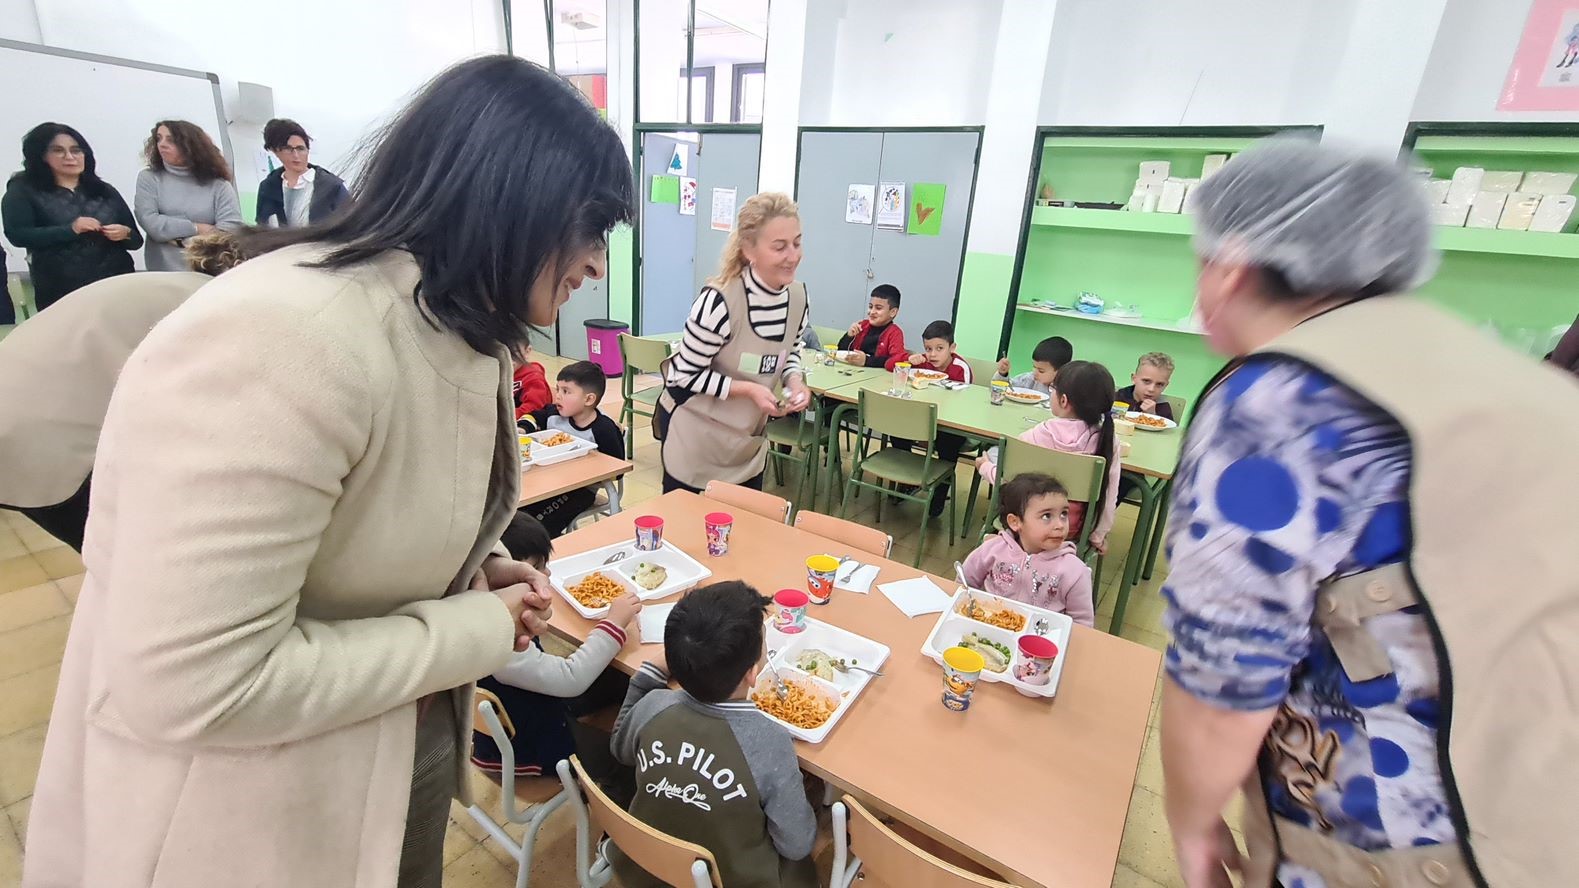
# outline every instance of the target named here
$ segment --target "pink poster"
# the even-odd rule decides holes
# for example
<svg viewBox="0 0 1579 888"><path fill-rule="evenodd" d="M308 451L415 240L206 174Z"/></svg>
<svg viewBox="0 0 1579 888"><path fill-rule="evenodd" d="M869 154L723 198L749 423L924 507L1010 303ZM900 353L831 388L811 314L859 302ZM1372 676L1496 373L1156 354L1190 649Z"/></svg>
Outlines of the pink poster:
<svg viewBox="0 0 1579 888"><path fill-rule="evenodd" d="M1564 111L1579 110L1579 0L1532 0L1526 23L1497 106L1500 111Z"/></svg>

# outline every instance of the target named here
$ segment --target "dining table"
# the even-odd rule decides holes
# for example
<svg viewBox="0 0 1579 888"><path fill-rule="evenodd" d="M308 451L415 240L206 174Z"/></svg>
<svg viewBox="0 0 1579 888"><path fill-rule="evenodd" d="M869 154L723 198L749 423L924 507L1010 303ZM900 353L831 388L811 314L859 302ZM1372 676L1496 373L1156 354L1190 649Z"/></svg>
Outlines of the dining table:
<svg viewBox="0 0 1579 888"><path fill-rule="evenodd" d="M521 479L521 491L518 501L518 508L541 502L570 491L593 486L601 487L606 494L610 513L618 513L621 508L618 480L633 470L634 464L629 460L621 459L593 450L583 455L548 465L535 465L523 469Z"/></svg>
<svg viewBox="0 0 1579 888"><path fill-rule="evenodd" d="M794 742L801 769L1013 883L1028 888L1105 888L1112 882L1161 660L1156 650L1076 624L1060 656L1065 658L1055 697L1026 697L1007 684L981 682L967 711L957 712L942 705L943 671L921 651L938 615L907 616L879 590L883 584L923 576L951 595L956 584L887 558L852 550L848 545L687 492L677 490L557 539L560 558L634 539L634 519L652 514L663 519L663 538L712 572L702 583L740 579L768 596L782 588L805 589L807 557L818 554L851 556L880 570L869 593L835 590L828 605L811 607L809 616L886 645L891 651L878 677L843 705L849 706L823 743ZM553 610L549 631L569 641L584 641L595 624L561 601ZM725 555L709 556L703 516L722 510L732 512L734 524ZM627 674L663 649L631 634L614 665Z"/></svg>

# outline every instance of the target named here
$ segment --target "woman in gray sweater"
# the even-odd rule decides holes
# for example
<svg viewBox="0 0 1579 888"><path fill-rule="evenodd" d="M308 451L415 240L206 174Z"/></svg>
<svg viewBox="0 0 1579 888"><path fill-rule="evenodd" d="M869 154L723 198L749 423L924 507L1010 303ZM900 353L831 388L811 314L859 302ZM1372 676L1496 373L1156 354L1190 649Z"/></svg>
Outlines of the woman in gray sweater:
<svg viewBox="0 0 1579 888"><path fill-rule="evenodd" d="M245 227L228 161L202 128L188 121L168 120L156 123L145 146L147 168L138 174L134 204L135 217L148 236L144 262L148 270L159 271L185 270L182 249L187 238L217 229L231 231Z"/></svg>

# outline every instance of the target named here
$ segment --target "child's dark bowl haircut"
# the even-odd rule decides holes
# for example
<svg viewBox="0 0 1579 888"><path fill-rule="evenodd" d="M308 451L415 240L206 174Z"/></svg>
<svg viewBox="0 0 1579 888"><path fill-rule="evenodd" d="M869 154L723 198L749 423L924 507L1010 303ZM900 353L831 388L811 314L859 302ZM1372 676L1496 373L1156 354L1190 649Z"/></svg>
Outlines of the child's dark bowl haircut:
<svg viewBox="0 0 1579 888"><path fill-rule="evenodd" d="M545 564L552 555L553 547L551 539L544 525L535 517L523 510L518 510L503 533L501 541L514 559L535 564Z"/></svg>
<svg viewBox="0 0 1579 888"><path fill-rule="evenodd" d="M1073 349L1071 343L1065 338L1058 336L1053 336L1040 341L1035 347L1032 354L1032 362L1045 362L1052 366L1055 370L1059 370L1073 359Z"/></svg>
<svg viewBox="0 0 1579 888"><path fill-rule="evenodd" d="M587 392L594 393L600 403L606 393L607 379L601 367L589 361L578 361L567 365L560 370L557 376L558 381L574 383Z"/></svg>
<svg viewBox="0 0 1579 888"><path fill-rule="evenodd" d="M738 581L724 581L697 588L680 600L669 614L664 633L665 653L671 675L686 692L699 701L715 704L729 699L749 671L763 656L764 624L769 600L748 584Z"/></svg>
<svg viewBox="0 0 1579 888"><path fill-rule="evenodd" d="M870 298L880 298L887 301L890 309L896 309L900 307L901 299L901 293L899 289L893 285L889 284L879 284L871 291Z"/></svg>
<svg viewBox="0 0 1579 888"><path fill-rule="evenodd" d="M942 339L951 345L955 342L953 325L947 320L935 320L927 325L924 329L922 337L924 341L932 339Z"/></svg>
<svg viewBox="0 0 1579 888"><path fill-rule="evenodd" d="M1068 491L1058 480L1047 474L1030 472L1020 474L1004 484L1000 492L1000 509L999 518L1004 528L1008 528L1008 517L1012 515L1024 520L1024 514L1031 500L1039 495L1058 494L1068 498Z"/></svg>

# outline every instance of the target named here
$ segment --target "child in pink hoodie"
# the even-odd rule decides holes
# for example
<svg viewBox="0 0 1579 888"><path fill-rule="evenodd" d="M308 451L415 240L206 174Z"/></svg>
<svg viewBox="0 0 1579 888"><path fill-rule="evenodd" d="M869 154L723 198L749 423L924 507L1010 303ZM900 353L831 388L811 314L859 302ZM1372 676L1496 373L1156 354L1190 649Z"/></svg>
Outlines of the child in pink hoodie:
<svg viewBox="0 0 1579 888"><path fill-rule="evenodd" d="M1054 417L1020 434L1020 440L1045 448L1071 453L1100 455L1107 460L1108 474L1102 490L1089 542L1098 552L1106 553L1106 540L1116 513L1121 464L1117 457L1111 413L1116 385L1109 371L1100 364L1084 361L1072 361L1059 370L1057 387L1049 403ZM975 461L981 477L990 484L996 480L998 455L996 447ZM1069 537L1078 539L1086 518L1086 503L1071 503Z"/></svg>
<svg viewBox="0 0 1579 888"><path fill-rule="evenodd" d="M1048 610L1063 613L1084 626L1095 627L1091 571L1078 555L1075 542L1069 539L1070 507L1066 490L1056 479L1041 473L1023 473L1003 485L1000 497L1000 517L1006 529L982 543L964 562L964 578L971 587Z"/></svg>

